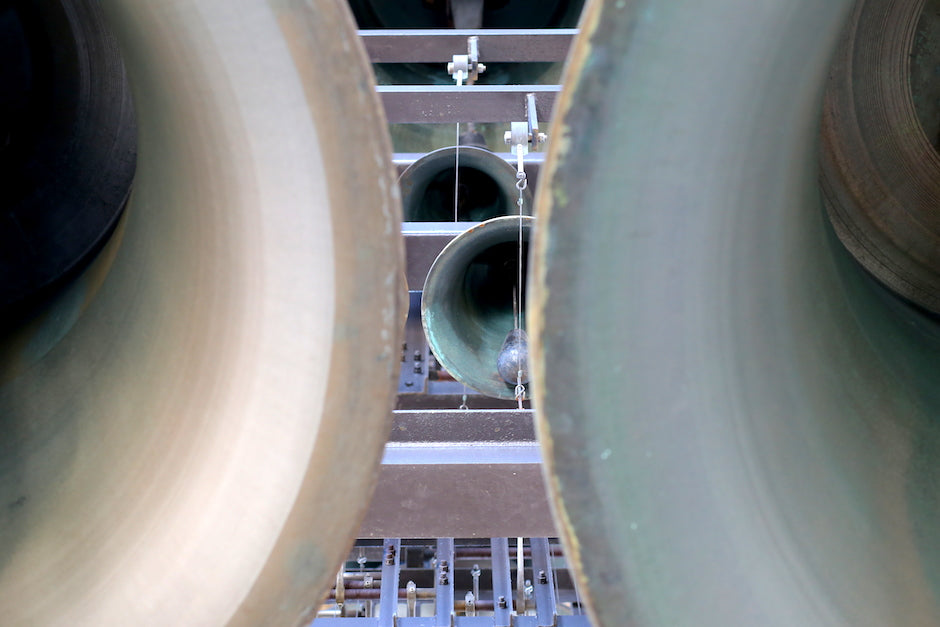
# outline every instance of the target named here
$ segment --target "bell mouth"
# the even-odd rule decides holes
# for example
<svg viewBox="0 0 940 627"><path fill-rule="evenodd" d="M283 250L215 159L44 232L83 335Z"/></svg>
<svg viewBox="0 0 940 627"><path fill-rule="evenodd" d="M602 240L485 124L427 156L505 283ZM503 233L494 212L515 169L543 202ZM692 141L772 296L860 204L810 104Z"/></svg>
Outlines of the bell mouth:
<svg viewBox="0 0 940 627"><path fill-rule="evenodd" d="M519 191L516 186L516 172L511 165L494 153L482 148L464 145L434 150L411 164L400 177L404 218L405 222L480 222L502 216L518 213ZM532 193L527 189L523 193L523 210L527 215L531 213ZM458 186L455 198L455 181Z"/></svg>
<svg viewBox="0 0 940 627"><path fill-rule="evenodd" d="M121 54L97 2L4 2L0 8L0 182L4 190L0 224L0 329L9 329L20 317L27 316L82 271L101 250L114 230L127 199L136 168L137 118Z"/></svg>
<svg viewBox="0 0 940 627"><path fill-rule="evenodd" d="M519 231L520 216L507 216L486 221L467 230L449 243L434 262L428 274L422 297L422 322L431 347L439 362L459 381L488 396L506 399L515 399L515 386L506 382L497 370L497 363L508 333L515 328L514 314L518 308L520 328L525 328L525 300L529 242L535 219L529 216L522 216L523 245L522 286L518 286Z"/></svg>

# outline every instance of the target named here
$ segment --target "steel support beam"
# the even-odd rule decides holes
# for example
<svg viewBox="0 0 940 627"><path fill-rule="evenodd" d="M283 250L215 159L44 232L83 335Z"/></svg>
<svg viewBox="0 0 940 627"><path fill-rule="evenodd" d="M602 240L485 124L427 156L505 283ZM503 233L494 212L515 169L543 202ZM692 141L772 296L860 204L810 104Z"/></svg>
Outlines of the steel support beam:
<svg viewBox="0 0 940 627"><path fill-rule="evenodd" d="M548 538L530 538L533 577L532 582L534 587L535 605L538 627L554 627L557 613L553 571L551 561L551 553Z"/></svg>
<svg viewBox="0 0 940 627"><path fill-rule="evenodd" d="M398 598L400 566L401 540L397 538L384 539L385 552L383 560L379 619L377 623L377 627L395 627L398 604Z"/></svg>
<svg viewBox="0 0 940 627"><path fill-rule="evenodd" d="M438 538L436 555L437 561L437 580L435 586L435 627L452 627L452 619L454 615L454 579L452 570L454 563L454 538Z"/></svg>
<svg viewBox="0 0 940 627"><path fill-rule="evenodd" d="M547 126L550 120L555 101L560 89L559 85L475 85L471 86L441 85L392 85L376 87L389 123L443 123L472 122L476 123L521 121L527 119L526 104L526 94L536 93L536 108L539 121Z"/></svg>
<svg viewBox="0 0 940 627"><path fill-rule="evenodd" d="M469 30L438 30L428 29L384 30L360 30L359 34L372 63L445 63L451 61L453 54L467 54L467 41L470 36L477 36L480 59L483 63L498 62L559 62L565 60L572 40L578 29L491 29Z"/></svg>

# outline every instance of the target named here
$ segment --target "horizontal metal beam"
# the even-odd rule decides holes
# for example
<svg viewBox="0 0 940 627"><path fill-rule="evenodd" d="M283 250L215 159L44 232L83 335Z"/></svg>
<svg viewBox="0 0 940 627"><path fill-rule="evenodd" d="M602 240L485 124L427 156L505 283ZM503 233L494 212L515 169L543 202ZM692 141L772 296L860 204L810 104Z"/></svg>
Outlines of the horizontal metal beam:
<svg viewBox="0 0 940 627"><path fill-rule="evenodd" d="M376 489L358 537L548 537L556 535L541 469L541 455L535 436L531 410L458 410L454 411L395 411L391 438L386 447Z"/></svg>
<svg viewBox="0 0 940 627"><path fill-rule="evenodd" d="M535 443L536 439L533 421L532 410L504 409L489 409L487 410L468 410L394 411L393 416L393 429L388 441L396 445L412 443L473 443L477 442L499 443Z"/></svg>
<svg viewBox="0 0 940 627"><path fill-rule="evenodd" d="M467 396L465 401L462 393L440 393L418 394L399 393L396 402L396 409L403 410L407 409L424 410L447 410L456 408L465 402L471 409L489 409L496 408L511 409L517 407L517 402L512 399L498 399L484 396L467 387ZM531 407L531 401L527 400L523 402L525 408Z"/></svg>
<svg viewBox="0 0 940 627"><path fill-rule="evenodd" d="M565 60L572 41L578 29L498 29L458 30L409 29L405 30L360 30L359 34L372 63L446 63L452 60L452 55L467 54L467 41L470 36L478 36L479 60L485 63L498 62L559 62Z"/></svg>
<svg viewBox="0 0 940 627"><path fill-rule="evenodd" d="M457 537L468 538L492 536L556 536L540 463L473 463L450 464L382 464L373 497L358 534L360 538L380 537L393 532L420 537Z"/></svg>
<svg viewBox="0 0 940 627"><path fill-rule="evenodd" d="M442 85L390 85L376 87L384 107L389 123L442 123L473 122L478 123L522 121L526 120L526 94L536 93L536 108L540 124L547 127L560 86L556 85L476 85L470 86Z"/></svg>

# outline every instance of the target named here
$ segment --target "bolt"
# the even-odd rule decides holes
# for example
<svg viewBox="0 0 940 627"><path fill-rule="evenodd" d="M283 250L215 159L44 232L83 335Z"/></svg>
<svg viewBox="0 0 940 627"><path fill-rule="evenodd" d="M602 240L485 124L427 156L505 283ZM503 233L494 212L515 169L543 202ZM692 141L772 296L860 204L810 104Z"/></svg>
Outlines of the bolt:
<svg viewBox="0 0 940 627"><path fill-rule="evenodd" d="M448 585L448 579L446 574L442 573L439 580L440 585Z"/></svg>
<svg viewBox="0 0 940 627"><path fill-rule="evenodd" d="M421 374L424 372L420 363L417 364L416 363L413 369L413 372L417 374Z"/></svg>
<svg viewBox="0 0 940 627"><path fill-rule="evenodd" d="M506 600L504 596L500 596L498 600L498 607L501 609L505 609L507 608L507 604Z"/></svg>
<svg viewBox="0 0 940 627"><path fill-rule="evenodd" d="M542 584L546 584L548 583L548 579L545 571L544 570L540 570L538 574L538 583Z"/></svg>
<svg viewBox="0 0 940 627"><path fill-rule="evenodd" d="M486 70L486 66L482 63L477 62L479 63L476 64L477 68L477 72L480 73L484 73Z"/></svg>

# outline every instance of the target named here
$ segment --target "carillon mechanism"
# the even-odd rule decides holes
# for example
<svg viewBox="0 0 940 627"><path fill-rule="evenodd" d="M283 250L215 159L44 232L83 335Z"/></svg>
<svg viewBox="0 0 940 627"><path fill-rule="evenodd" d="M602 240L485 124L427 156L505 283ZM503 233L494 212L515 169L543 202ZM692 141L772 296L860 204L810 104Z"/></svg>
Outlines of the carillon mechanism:
<svg viewBox="0 0 940 627"><path fill-rule="evenodd" d="M940 114L940 0L628 0L572 0L159 0L37 0L0 3L0 619L0 625L403 627L775 627L940 625Z"/></svg>
<svg viewBox="0 0 940 627"><path fill-rule="evenodd" d="M538 124L550 119L559 84L498 82L505 66L534 68L529 77L543 77L546 63L560 64L576 32L573 28L497 30L359 31L372 60L385 78L402 75L396 64L424 62L438 74L429 85L379 85L378 90L391 125L403 205L406 272L410 306L401 352L398 403L374 495L354 546L329 597L320 605L314 627L351 624L351 619L378 626L553 626L588 627L589 622L559 545L545 489L530 402L526 299L530 240L537 221L534 192L547 136ZM453 83L441 86L438 77L450 75Z"/></svg>
<svg viewBox="0 0 940 627"><path fill-rule="evenodd" d="M451 31L359 31L376 67L413 61L429 62L435 53L441 62L437 71L454 75L455 85L382 85L377 88L392 126L435 127L443 120L452 124L450 139L442 135L443 148L426 142L425 152L398 152L392 157L399 168L405 222L403 226L408 262L406 277L412 303L402 353L399 404L405 407L446 406L455 397L480 407L500 407L499 402L481 400L481 394L495 399L528 401L525 324L526 263L535 185L543 155L536 151L548 140L538 121L549 119L560 85L476 85L485 59L491 69L507 63L561 62L576 30L558 29ZM514 367L510 385L502 374ZM452 54L462 46L467 55Z"/></svg>
<svg viewBox="0 0 940 627"><path fill-rule="evenodd" d="M391 538L358 541L337 574L335 585L320 608L315 627L342 627L354 624L376 627L420 627L430 625L473 627L590 627L577 584L569 574L561 545L555 538L514 538L497 537L488 539L464 539L442 538L435 541Z"/></svg>

